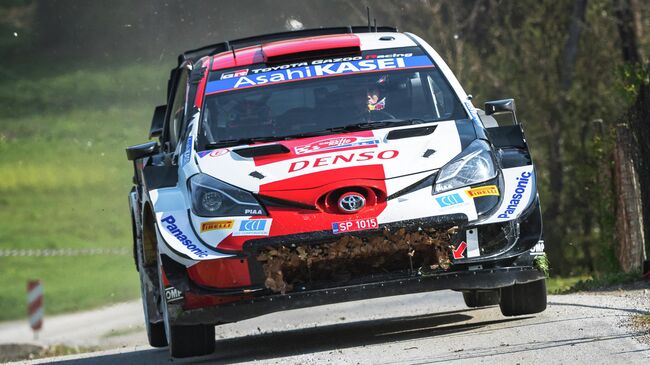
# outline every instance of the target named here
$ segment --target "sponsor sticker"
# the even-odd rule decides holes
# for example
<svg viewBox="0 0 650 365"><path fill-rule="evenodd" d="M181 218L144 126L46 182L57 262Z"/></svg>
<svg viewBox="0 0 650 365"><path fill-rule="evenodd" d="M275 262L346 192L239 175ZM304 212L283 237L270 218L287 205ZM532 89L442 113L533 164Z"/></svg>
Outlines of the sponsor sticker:
<svg viewBox="0 0 650 365"><path fill-rule="evenodd" d="M185 150L182 156L182 165L184 165L188 163L191 157L192 147L192 136L189 136L186 143Z"/></svg>
<svg viewBox="0 0 650 365"><path fill-rule="evenodd" d="M218 220L216 221L208 221L201 223L201 232L204 232L214 230L232 229L234 225L234 220Z"/></svg>
<svg viewBox="0 0 650 365"><path fill-rule="evenodd" d="M290 164L288 172L290 173L302 170L309 167L313 168L317 168L325 166L350 163L367 161L375 159L386 160L396 158L399 154L399 150L392 150L378 151L373 150L373 151L342 153L334 155L329 155L321 157L311 158L295 161Z"/></svg>
<svg viewBox="0 0 650 365"><path fill-rule="evenodd" d="M461 196L457 193L452 193L454 194L450 194L439 197L434 198L442 208L464 203L464 201Z"/></svg>
<svg viewBox="0 0 650 365"><path fill-rule="evenodd" d="M500 196L499 191L496 185L489 185L487 186L483 186L470 189L466 191L467 194L469 198L475 198L485 196Z"/></svg>
<svg viewBox="0 0 650 365"><path fill-rule="evenodd" d="M332 230L334 234L344 233L354 231L358 231L378 228L378 223L376 217L371 218L361 219L341 222L336 222L332 223Z"/></svg>
<svg viewBox="0 0 650 365"><path fill-rule="evenodd" d="M247 220L243 220L239 222L239 226L237 228L232 234L234 236L268 236L269 234L272 222L272 219L249 219Z"/></svg>
<svg viewBox="0 0 650 365"><path fill-rule="evenodd" d="M530 253L534 255L539 255L544 254L544 248L545 250L544 242L545 241L541 240L532 248L530 249Z"/></svg>
<svg viewBox="0 0 650 365"><path fill-rule="evenodd" d="M425 55L402 57L405 55L396 55L396 57L388 58L380 58L358 59L342 62L315 64L308 64L284 65L266 69L254 70L249 74L238 76L232 75L222 79L209 82L206 87L206 94L210 94L249 87L290 81L294 81L320 77L337 76L339 75L387 70L426 67L433 67L431 60Z"/></svg>
<svg viewBox="0 0 650 365"><path fill-rule="evenodd" d="M227 154L231 151L230 150L226 148L223 149L211 150L202 151L198 152L199 157L202 158L206 156L215 157L219 157Z"/></svg>
<svg viewBox="0 0 650 365"><path fill-rule="evenodd" d="M200 248L189 239L184 233L176 224L175 216L170 215L161 219L161 225L171 234L184 246L191 252L201 258L208 256L208 253Z"/></svg>
<svg viewBox="0 0 650 365"><path fill-rule="evenodd" d="M249 70L247 69L240 69L242 70L238 70L225 73L222 74L220 79L222 80L231 78L236 77L240 77L247 76Z"/></svg>
<svg viewBox="0 0 650 365"><path fill-rule="evenodd" d="M348 137L336 137L334 138L329 138L320 140L304 145L294 147L295 154L297 155L338 149L363 146L370 147L376 147L380 142L378 139L370 138Z"/></svg>
<svg viewBox="0 0 650 365"><path fill-rule="evenodd" d="M517 181L517 187L514 194L510 197L510 201L504 211L500 214L499 214L498 218L510 218L516 211L520 204L525 192L530 184L530 180L532 176L532 172L523 171L519 176L515 178Z"/></svg>
<svg viewBox="0 0 650 365"><path fill-rule="evenodd" d="M165 288L165 297L168 303L169 302L176 301L182 299L183 295L181 291L173 287L167 287L169 288Z"/></svg>

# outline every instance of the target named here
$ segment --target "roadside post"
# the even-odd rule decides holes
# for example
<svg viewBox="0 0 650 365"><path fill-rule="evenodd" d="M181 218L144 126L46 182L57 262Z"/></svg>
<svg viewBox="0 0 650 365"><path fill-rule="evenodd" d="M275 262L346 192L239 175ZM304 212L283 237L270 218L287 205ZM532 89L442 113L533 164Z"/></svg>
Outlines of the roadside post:
<svg viewBox="0 0 650 365"><path fill-rule="evenodd" d="M34 333L34 339L38 340L38 332L42 329L44 311L43 306L43 289L40 280L29 280L27 283L27 297L28 313L30 325Z"/></svg>

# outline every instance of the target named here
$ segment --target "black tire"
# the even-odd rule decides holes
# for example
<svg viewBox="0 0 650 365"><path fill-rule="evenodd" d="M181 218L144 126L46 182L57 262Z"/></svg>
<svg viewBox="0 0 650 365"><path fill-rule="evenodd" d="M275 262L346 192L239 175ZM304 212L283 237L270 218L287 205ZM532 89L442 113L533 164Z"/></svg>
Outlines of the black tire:
<svg viewBox="0 0 650 365"><path fill-rule="evenodd" d="M161 302L159 279L156 264L146 267L144 263L143 252L137 249L138 240L135 231L135 222L133 219L134 225L134 252L139 275L142 303L143 303L144 319L149 345L156 348L165 347L168 345L163 317L161 311Z"/></svg>
<svg viewBox="0 0 650 365"><path fill-rule="evenodd" d="M463 292L463 298L467 306L471 308L482 307L487 306L498 305L500 301L500 294L499 290L485 291L481 291L473 290L471 291Z"/></svg>
<svg viewBox="0 0 650 365"><path fill-rule="evenodd" d="M531 314L542 312L546 309L547 303L546 281L543 279L531 283L514 285L509 287L505 287L501 289L501 295L500 308L503 315L507 316L511 316Z"/></svg>
<svg viewBox="0 0 650 365"><path fill-rule="evenodd" d="M165 331L164 322L150 323L152 322L146 322L147 329L147 333L149 345L156 348L165 347L168 345Z"/></svg>
<svg viewBox="0 0 650 365"><path fill-rule="evenodd" d="M190 326L171 326L170 330L171 334L170 352L172 357L180 358L205 355L213 353L215 349L215 327L212 325L194 325Z"/></svg>

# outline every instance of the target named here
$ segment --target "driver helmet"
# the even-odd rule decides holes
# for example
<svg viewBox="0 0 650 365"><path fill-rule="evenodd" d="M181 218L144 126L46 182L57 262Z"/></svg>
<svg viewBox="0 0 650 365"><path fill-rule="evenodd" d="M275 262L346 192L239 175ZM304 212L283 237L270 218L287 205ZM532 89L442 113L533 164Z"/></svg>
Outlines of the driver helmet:
<svg viewBox="0 0 650 365"><path fill-rule="evenodd" d="M385 87L387 79L387 75L383 75L372 85L367 88L367 105L369 111L376 111L383 110L386 105L386 97L382 94Z"/></svg>

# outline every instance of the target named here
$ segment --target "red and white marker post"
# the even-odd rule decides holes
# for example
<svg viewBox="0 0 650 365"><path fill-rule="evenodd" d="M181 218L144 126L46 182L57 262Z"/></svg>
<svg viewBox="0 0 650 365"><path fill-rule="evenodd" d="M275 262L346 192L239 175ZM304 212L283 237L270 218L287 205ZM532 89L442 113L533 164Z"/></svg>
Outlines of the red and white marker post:
<svg viewBox="0 0 650 365"><path fill-rule="evenodd" d="M30 326L34 332L34 339L38 339L38 331L42 328L44 311L43 304L43 289L40 280L29 280L27 284L27 297L28 311Z"/></svg>

